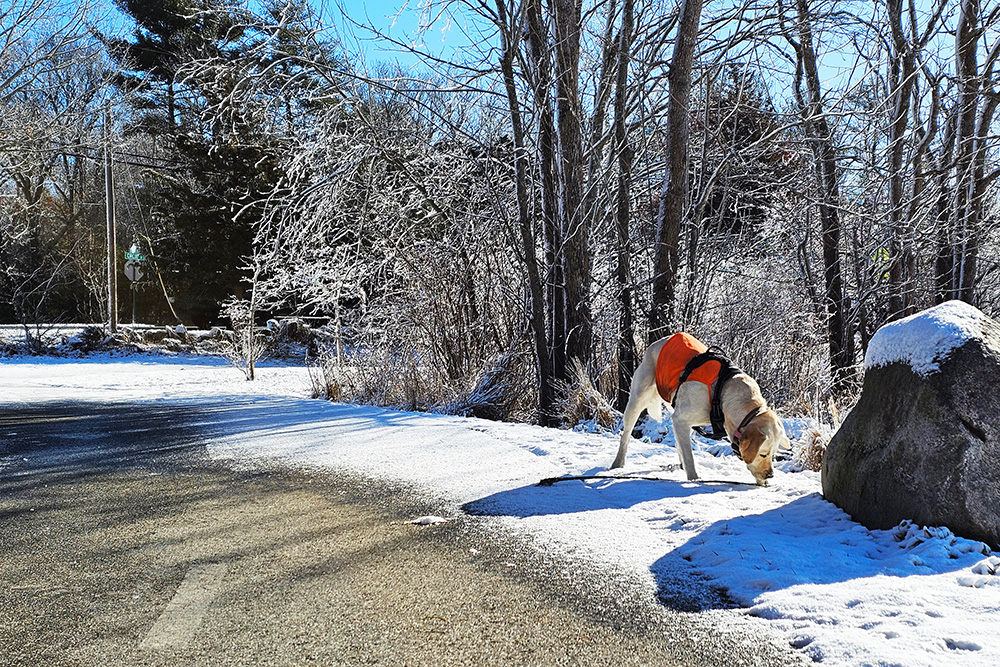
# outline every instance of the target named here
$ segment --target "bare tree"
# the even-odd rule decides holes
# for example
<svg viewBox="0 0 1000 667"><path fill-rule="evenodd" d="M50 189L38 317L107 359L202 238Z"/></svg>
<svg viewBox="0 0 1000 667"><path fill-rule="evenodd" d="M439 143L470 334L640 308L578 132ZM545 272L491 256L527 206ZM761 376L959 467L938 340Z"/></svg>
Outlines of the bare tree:
<svg viewBox="0 0 1000 667"><path fill-rule="evenodd" d="M653 293L649 316L649 340L658 339L677 327L676 318L676 291L679 272L679 243L681 226L687 204L688 144L690 121L690 97L692 82L692 69L703 0L684 0L681 6L668 78L669 82L667 120L668 142L666 152L666 165L657 213L652 285Z"/></svg>
<svg viewBox="0 0 1000 667"><path fill-rule="evenodd" d="M0 182L5 194L2 213L0 297L12 309L14 318L26 325L59 318L99 319L102 287L99 280L103 242L93 243L94 232L101 209L93 149L100 143L98 129L108 83L107 68L98 43L86 34L83 23L90 8L85 4L74 9L49 7L45 2L9 2L0 12Z"/></svg>
<svg viewBox="0 0 1000 667"><path fill-rule="evenodd" d="M614 148L617 154L618 174L615 207L615 236L617 243L615 273L618 292L617 368L618 372L615 407L623 412L627 403L632 375L638 363L638 356L635 344L632 279L630 270L631 256L630 230L631 212L631 189L633 156L628 129L629 66L632 47L635 9L633 0L625 0L622 9L622 17L617 40L617 56L615 66L614 131Z"/></svg>
<svg viewBox="0 0 1000 667"><path fill-rule="evenodd" d="M844 286L841 259L841 244L840 197L837 155L833 134L824 110L817 56L814 43L811 13L808 0L796 0L796 15L794 32L786 28L783 34L796 53L796 67L794 92L807 139L813 151L823 256L825 289L824 300L826 309L831 368L836 385L841 385L848 377L849 370L854 364L853 334L847 319L848 309Z"/></svg>
<svg viewBox="0 0 1000 667"><path fill-rule="evenodd" d="M257 364L265 357L267 348L267 338L257 329L256 320L261 303L260 288L262 284L263 265L256 263L249 269L250 275L247 280L248 298L231 298L222 304L222 310L230 321L233 334L232 340L227 341L224 348L231 363L243 372L248 381L255 381Z"/></svg>
<svg viewBox="0 0 1000 667"><path fill-rule="evenodd" d="M922 30L918 24L916 3L912 0L907 5L907 23L904 29L903 0L889 0L886 4L887 16L890 34L887 83L888 89L887 109L890 113L888 139L888 211L890 235L889 314L893 318L912 313L914 307L916 270L914 252L914 233L921 180L915 172L911 197L907 196L905 184L908 179L904 163L908 137L907 128L911 119L919 110L919 99L915 93L921 73L918 67L922 51L936 34L945 3L939 0ZM915 160L919 160L933 138L933 134L926 134L921 140L914 143ZM910 166L916 172L919 168L919 163Z"/></svg>
<svg viewBox="0 0 1000 667"><path fill-rule="evenodd" d="M529 201L532 195L529 183L529 163L521 102L519 98L515 69L520 31L520 12L510 11L505 0L495 0L496 17L501 45L500 65L510 118L514 147L515 190L517 202L517 227L519 235L521 254L524 262L529 292L529 323L531 330L536 361L537 384L539 392L539 415L544 419L554 402L554 388L550 381L551 365L546 327L543 288L536 252L536 235L529 207Z"/></svg>
<svg viewBox="0 0 1000 667"><path fill-rule="evenodd" d="M985 34L1000 20L1000 8L995 7L984 17L979 0L962 0L956 26L954 48L956 100L947 133L946 150L949 155L954 151L954 163L951 187L952 197L941 210L944 227L939 233L938 269L939 299L957 298L976 304L979 267L979 253L983 238L983 217L984 199L990 185L998 175L997 171L987 172L987 155L992 133L990 129L998 102L993 72L1000 54L1000 43L996 43L985 52L985 59L980 67L979 56Z"/></svg>
<svg viewBox="0 0 1000 667"><path fill-rule="evenodd" d="M562 244L560 256L566 339L555 343L564 345L567 358L578 358L585 365L590 362L593 350L591 314L589 298L591 287L591 258L589 218L581 208L583 202L584 152L582 141L582 108L580 100L579 67L582 29L581 0L552 0L549 4L555 55L556 79L555 83L556 121L558 140L557 164L558 184L557 214ZM567 377L568 367L555 368L554 375L560 379Z"/></svg>

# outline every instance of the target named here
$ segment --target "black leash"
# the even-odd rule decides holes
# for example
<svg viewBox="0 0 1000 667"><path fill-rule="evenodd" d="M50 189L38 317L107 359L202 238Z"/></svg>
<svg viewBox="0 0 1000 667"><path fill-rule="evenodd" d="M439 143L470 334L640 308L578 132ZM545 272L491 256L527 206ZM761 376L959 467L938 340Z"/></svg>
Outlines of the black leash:
<svg viewBox="0 0 1000 667"><path fill-rule="evenodd" d="M551 486L557 482L595 479L618 480L638 480L682 483L688 480L675 480L659 477L621 475L623 476L601 475L580 475L578 476L568 476L545 478L539 481L535 486ZM717 480L690 480L702 484L716 484L737 485L756 486L755 483L733 481Z"/></svg>

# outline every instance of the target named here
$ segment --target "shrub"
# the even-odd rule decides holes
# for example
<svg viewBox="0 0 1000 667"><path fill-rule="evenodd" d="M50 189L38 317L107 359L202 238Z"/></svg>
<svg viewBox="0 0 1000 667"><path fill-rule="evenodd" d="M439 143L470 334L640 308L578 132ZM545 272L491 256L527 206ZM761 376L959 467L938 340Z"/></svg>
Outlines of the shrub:
<svg viewBox="0 0 1000 667"><path fill-rule="evenodd" d="M501 356L482 370L467 390L461 392L452 400L442 406L439 411L449 414L476 417L498 421L529 421L533 415L532 369L522 354L508 353Z"/></svg>

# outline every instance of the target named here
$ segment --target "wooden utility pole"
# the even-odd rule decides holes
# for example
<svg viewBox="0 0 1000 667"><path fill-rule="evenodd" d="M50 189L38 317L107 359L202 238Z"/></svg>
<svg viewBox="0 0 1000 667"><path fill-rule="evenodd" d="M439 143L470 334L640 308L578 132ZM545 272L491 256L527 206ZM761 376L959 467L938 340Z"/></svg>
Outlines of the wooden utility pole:
<svg viewBox="0 0 1000 667"><path fill-rule="evenodd" d="M106 198L107 237L107 277L108 299L109 329L112 334L117 332L118 325L117 300L116 230L113 181L110 151L110 135L109 131L110 117L110 112L106 108L105 113L104 140L104 155Z"/></svg>

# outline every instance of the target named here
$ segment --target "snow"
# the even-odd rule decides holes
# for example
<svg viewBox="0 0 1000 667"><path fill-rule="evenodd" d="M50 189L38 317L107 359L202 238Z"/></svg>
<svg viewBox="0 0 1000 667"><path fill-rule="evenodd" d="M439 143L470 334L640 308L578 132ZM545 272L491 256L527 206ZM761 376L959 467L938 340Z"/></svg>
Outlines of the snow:
<svg viewBox="0 0 1000 667"><path fill-rule="evenodd" d="M962 301L952 300L883 326L875 334L870 342L865 358L865 368L873 368L899 362L906 363L918 374L925 377L938 371L940 362L944 362L954 349L960 347L970 339L981 335L981 324L987 318L981 311Z"/></svg>
<svg viewBox="0 0 1000 667"><path fill-rule="evenodd" d="M449 519L434 515L425 515L412 520L406 523L417 525L426 526L447 523Z"/></svg>
<svg viewBox="0 0 1000 667"><path fill-rule="evenodd" d="M765 632L775 633L821 665L994 665L1000 663L1000 558L983 544L954 536L948 529L902 524L890 530L867 530L821 497L819 475L786 462L777 464L771 487L757 487L742 462L716 445L696 443L696 460L701 480L687 483L678 466L668 423L649 427L666 433L663 443L634 440L625 470L613 474L652 477L661 481L606 479L560 482L550 487L535 486L544 477L605 474L618 446L615 435L491 422L469 418L401 412L308 399L308 375L301 367L264 366L253 383L228 365L203 358L102 358L86 360L0 359L0 396L5 404L77 398L104 402L161 401L227 406L223 432L207 441L209 454L236 467L278 463L299 467L345 471L405 483L443 500L445 517L465 512L532 540L539 547L617 571L630 571L651 592L668 593L673 584L688 577L723 590ZM937 321L955 322L953 313ZM788 422L793 435L800 424Z"/></svg>

